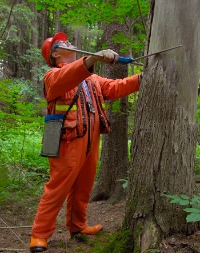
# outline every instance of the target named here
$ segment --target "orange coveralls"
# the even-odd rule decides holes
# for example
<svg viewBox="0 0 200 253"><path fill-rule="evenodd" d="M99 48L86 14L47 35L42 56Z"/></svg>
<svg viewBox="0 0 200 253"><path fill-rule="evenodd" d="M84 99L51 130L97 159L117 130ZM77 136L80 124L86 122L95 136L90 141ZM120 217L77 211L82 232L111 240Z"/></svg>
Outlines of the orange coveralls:
<svg viewBox="0 0 200 253"><path fill-rule="evenodd" d="M66 226L70 233L81 231L87 226L86 219L86 214L90 196L95 178L99 151L99 142L100 136L99 117L96 103L94 98L94 94L91 94L95 112L92 120L91 143L91 147L89 152L87 152L88 144L88 130L82 138L75 138L71 140L66 138L61 141L60 153L58 158L49 158L50 168L50 179L44 186L44 193L41 198L33 225L32 232L32 236L36 238L47 239L52 235L56 225L56 218L65 200L67 199L67 203ZM60 64L58 68L53 68L47 72L44 78L47 102L56 100L57 98L62 97L73 99L76 92L78 84L84 80L88 83L88 88L93 84L99 88L104 99L111 100L120 98L139 90L139 75L135 75L127 78L114 80L101 77L92 73L85 68L83 61L84 57L78 60L69 64Z"/></svg>

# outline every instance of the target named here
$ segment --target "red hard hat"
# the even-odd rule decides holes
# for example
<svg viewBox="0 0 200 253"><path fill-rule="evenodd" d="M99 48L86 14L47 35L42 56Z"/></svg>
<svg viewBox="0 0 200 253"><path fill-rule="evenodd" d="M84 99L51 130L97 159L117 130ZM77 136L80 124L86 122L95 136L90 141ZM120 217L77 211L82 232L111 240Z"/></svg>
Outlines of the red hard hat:
<svg viewBox="0 0 200 253"><path fill-rule="evenodd" d="M50 59L51 47L56 40L60 40L65 41L67 40L67 35L65 33L59 32L57 33L53 36L54 37L48 38L46 39L43 44L41 50L42 51L42 55L46 62L50 67L52 67L52 63L51 65Z"/></svg>

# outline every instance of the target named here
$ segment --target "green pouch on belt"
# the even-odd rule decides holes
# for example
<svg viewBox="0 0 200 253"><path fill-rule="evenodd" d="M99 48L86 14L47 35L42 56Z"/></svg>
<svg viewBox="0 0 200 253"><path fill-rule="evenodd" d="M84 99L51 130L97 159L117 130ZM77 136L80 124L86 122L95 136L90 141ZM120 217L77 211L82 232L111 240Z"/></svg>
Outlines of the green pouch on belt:
<svg viewBox="0 0 200 253"><path fill-rule="evenodd" d="M59 155L60 146L62 131L63 123L65 116L65 114L52 114L54 115L49 115L45 117L45 123L43 137L42 147L41 154L39 155L46 157L58 157Z"/></svg>

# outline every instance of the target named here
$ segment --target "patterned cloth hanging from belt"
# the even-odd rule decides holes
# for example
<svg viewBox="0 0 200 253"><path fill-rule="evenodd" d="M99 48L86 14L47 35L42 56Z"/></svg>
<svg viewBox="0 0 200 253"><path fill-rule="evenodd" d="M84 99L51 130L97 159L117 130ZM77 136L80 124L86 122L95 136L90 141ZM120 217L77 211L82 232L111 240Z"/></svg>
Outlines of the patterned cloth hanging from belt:
<svg viewBox="0 0 200 253"><path fill-rule="evenodd" d="M91 96L88 86L85 80L83 82L83 86L85 90L87 98L87 106L89 111L93 113L95 113L95 112L92 99Z"/></svg>

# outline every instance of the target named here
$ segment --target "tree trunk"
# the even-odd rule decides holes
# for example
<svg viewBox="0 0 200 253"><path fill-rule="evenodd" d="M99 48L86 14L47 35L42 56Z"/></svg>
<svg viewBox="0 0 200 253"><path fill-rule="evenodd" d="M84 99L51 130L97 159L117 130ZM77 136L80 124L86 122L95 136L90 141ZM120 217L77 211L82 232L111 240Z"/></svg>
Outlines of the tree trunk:
<svg viewBox="0 0 200 253"><path fill-rule="evenodd" d="M33 25L31 40L32 45L36 48L38 47L38 13L35 9L35 5L34 3L30 3L30 4L32 8L32 10L34 14L32 25ZM32 82L38 86L40 85L40 84L37 79L37 73L36 75L35 71L31 71L31 78ZM31 68L32 70L37 67L37 61L32 61L31 64Z"/></svg>
<svg viewBox="0 0 200 253"><path fill-rule="evenodd" d="M48 22L48 11L46 10L42 10L41 13L40 27L39 28L41 29L38 29L42 32L41 33L39 37L39 45L41 46L44 41L48 36L49 35L48 33L48 29L49 27L47 26Z"/></svg>
<svg viewBox="0 0 200 253"><path fill-rule="evenodd" d="M128 161L128 151L127 147L128 139L127 133L128 127L127 121L128 117L127 108L127 98L124 98L114 102L109 102L108 116L111 123L111 134L103 136L101 159L101 166L99 179L98 183L93 192L91 200L95 200L110 199L111 202L119 201L120 199L124 197L124 191L121 183L118 179L124 179L127 177ZM121 25L117 23L113 23L104 27L105 31L106 42L109 48L111 48L117 52L120 50L120 46L115 45L112 40L112 36L117 33L121 31L125 32L126 30L125 25ZM104 76L111 78L122 78L127 77L127 66L118 64L113 66L106 65L104 68ZM116 112L112 108L116 106Z"/></svg>
<svg viewBox="0 0 200 253"><path fill-rule="evenodd" d="M188 0L162 0L158 1L152 1L151 12L151 29L149 35L149 40L148 53L182 44L181 48L148 58L147 67L145 70L135 115L135 130L132 138L131 161L131 169L129 175L129 186L124 225L132 231L130 252L139 248L139 252L145 252L145 250L158 247L162 238L174 233L183 233L188 234L195 230L197 224L193 224L189 226L186 222L186 216L182 206L174 204L170 204L168 199L162 196L164 194L177 195L185 194L191 196L194 194L194 167L195 151L197 136L197 126L195 118L197 105L198 77L198 73L200 65L200 18L199 20L200 7L199 0L188 1Z"/></svg>

